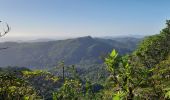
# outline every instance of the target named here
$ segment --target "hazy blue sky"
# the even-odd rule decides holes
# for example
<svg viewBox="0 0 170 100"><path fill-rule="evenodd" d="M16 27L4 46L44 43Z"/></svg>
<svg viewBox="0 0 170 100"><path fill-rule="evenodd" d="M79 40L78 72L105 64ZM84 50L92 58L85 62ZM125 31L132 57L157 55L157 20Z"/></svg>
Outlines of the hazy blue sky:
<svg viewBox="0 0 170 100"><path fill-rule="evenodd" d="M7 36L22 36L47 37L45 36L52 37L61 37L65 36L67 37L91 35L94 36L111 36L125 34L123 35L131 34L140 35L144 34L147 35L152 34L159 33L160 29L164 27L165 20L170 18L170 0L0 0L0 19L9 23L12 28L11 32Z"/></svg>

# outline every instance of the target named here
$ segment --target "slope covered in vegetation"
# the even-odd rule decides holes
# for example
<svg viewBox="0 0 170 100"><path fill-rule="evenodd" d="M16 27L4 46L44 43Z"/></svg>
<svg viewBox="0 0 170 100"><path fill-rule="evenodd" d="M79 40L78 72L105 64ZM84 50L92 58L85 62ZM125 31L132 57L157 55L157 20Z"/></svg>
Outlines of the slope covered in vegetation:
<svg viewBox="0 0 170 100"><path fill-rule="evenodd" d="M118 42L115 40L107 39L93 38L89 36L85 37L83 37L72 39L54 41L44 42L23 43L10 42L0 43L0 48L3 47L9 47L9 48L0 53L0 61L1 61L0 65L1 67L10 66L18 66L32 68L41 69L55 66L58 63L63 60L65 61L65 64L100 64L104 61L101 58L103 57L114 48L115 49L121 54L124 54L132 52L136 47L136 46L139 41L132 41L128 40L126 41Z"/></svg>

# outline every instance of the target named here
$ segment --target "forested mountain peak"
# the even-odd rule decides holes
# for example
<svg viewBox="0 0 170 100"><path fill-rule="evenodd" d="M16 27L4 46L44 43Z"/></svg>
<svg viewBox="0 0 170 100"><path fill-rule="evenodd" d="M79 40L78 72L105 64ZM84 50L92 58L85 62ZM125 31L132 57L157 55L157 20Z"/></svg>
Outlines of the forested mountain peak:
<svg viewBox="0 0 170 100"><path fill-rule="evenodd" d="M74 38L72 39L60 40L44 42L36 42L28 43L26 42L22 43L12 42L8 42L0 43L0 47L10 47L0 53L0 62L1 60L0 66L9 66L7 65L16 66L20 66L31 67L35 66L41 68L40 66L46 67L47 66L52 66L64 59L66 64L81 64L85 63L88 64L97 63L101 63L103 62L101 58L101 57L105 55L113 49L117 49L120 54L125 54L131 52L135 49L139 41L131 41L124 39L122 41L118 40L107 39L97 38L93 38L90 36L86 36L84 37Z"/></svg>

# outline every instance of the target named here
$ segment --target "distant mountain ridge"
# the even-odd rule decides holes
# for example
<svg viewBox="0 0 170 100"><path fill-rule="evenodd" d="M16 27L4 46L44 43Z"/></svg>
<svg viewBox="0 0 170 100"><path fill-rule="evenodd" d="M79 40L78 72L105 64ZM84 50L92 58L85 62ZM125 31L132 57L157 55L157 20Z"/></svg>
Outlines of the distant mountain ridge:
<svg viewBox="0 0 170 100"><path fill-rule="evenodd" d="M38 68L38 69L51 67L55 65L59 62L63 60L64 60L66 64L92 64L96 63L99 64L103 62L101 58L103 56L104 56L109 53L112 49L117 49L120 54L124 54L129 53L134 50L141 39L132 38L130 39L124 39L126 38L115 40L117 39L110 39L92 38L91 36L87 36L85 37L81 37L72 39L60 40L44 42L22 43L12 42L8 42L0 43L0 47L9 47L8 49L1 51L0 52L0 65L1 67L10 66L19 66L33 68Z"/></svg>

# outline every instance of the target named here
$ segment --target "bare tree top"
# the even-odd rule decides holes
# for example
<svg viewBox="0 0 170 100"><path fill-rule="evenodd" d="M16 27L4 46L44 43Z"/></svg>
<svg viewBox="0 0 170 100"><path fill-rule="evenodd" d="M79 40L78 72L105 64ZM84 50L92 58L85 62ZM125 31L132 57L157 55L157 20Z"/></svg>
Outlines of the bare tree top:
<svg viewBox="0 0 170 100"><path fill-rule="evenodd" d="M0 33L0 37L2 37L6 35L11 29L7 23L3 23L0 19L0 24L3 24L3 27L1 27L0 28L2 28L2 31Z"/></svg>

